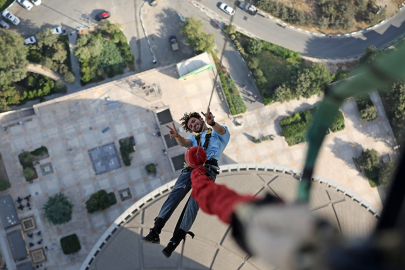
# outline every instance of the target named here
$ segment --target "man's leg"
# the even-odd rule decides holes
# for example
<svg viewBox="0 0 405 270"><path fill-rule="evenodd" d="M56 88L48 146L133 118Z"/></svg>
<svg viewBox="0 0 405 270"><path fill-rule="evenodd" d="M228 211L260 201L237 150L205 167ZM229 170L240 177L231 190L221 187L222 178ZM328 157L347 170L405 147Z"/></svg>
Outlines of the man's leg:
<svg viewBox="0 0 405 270"><path fill-rule="evenodd" d="M160 242L159 233L160 235L161 231L165 224L179 204L183 199L190 189L190 185L188 185L191 181L190 177L191 171L186 172L182 172L176 182L173 189L164 203L158 215L155 219L154 227L150 229L150 231L148 235L142 238L143 243L154 243L159 244Z"/></svg>
<svg viewBox="0 0 405 270"><path fill-rule="evenodd" d="M190 199L188 202L185 213L178 230L174 232L173 236L165 249L162 250L162 253L168 258L170 257L172 253L177 247L180 244L181 240L185 239L185 237L188 231L189 231L193 224L197 215L199 208L197 203L194 198L190 197Z"/></svg>

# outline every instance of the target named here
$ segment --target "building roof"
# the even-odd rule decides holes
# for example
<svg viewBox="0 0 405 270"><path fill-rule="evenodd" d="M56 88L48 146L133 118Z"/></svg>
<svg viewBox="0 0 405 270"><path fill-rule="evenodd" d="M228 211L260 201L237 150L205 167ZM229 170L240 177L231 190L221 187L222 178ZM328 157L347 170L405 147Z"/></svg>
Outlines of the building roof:
<svg viewBox="0 0 405 270"><path fill-rule="evenodd" d="M17 270L32 270L36 269L32 266L31 262L27 262L19 265L17 265Z"/></svg>
<svg viewBox="0 0 405 270"><path fill-rule="evenodd" d="M161 252L171 237L178 218L186 200L185 198L167 223L160 236L162 242L158 245L142 244L141 237L146 235L152 226L161 206L167 197L175 182L173 181L142 198L120 216L97 243L82 266L84 270L91 260L90 269L184 269L200 269L204 268L223 269L276 269L259 259L247 256L237 245L230 235L230 226L223 223L216 217L207 215L200 211L191 230L196 234L194 240L187 236L184 245L179 246L169 259L165 258ZM365 236L371 232L377 220L377 213L352 194L348 195L345 191L324 179L315 177L311 190L310 209L316 214L327 219L338 228L343 235L350 237ZM262 196L267 193L283 198L287 203L295 202L300 172L296 172L286 168L257 164L221 166L221 173L215 181L243 194L255 194Z"/></svg>
<svg viewBox="0 0 405 270"><path fill-rule="evenodd" d="M28 256L28 254L25 242L23 238L22 231L18 230L17 230L7 234L7 237L9 244L10 249L14 260L17 261L24 259Z"/></svg>
<svg viewBox="0 0 405 270"><path fill-rule="evenodd" d="M14 205L14 203L12 198L10 195L3 197L0 198L0 206L1 212L0 210L0 215L4 229L7 229L21 223L20 222Z"/></svg>

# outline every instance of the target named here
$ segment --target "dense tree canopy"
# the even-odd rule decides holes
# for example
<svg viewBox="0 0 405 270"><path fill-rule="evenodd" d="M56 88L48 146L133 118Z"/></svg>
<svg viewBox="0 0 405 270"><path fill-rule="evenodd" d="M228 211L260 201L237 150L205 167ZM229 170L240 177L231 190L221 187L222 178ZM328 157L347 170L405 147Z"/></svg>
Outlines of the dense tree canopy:
<svg viewBox="0 0 405 270"><path fill-rule="evenodd" d="M28 63L27 58L28 48L24 45L24 41L22 37L13 31L8 31L0 28L0 86L8 85L13 82L19 81L26 77L27 71L27 67Z"/></svg>
<svg viewBox="0 0 405 270"><path fill-rule="evenodd" d="M392 177L395 171L396 165L397 164L391 161L383 164L382 165L379 172L378 182L380 186L386 187L390 184L391 180Z"/></svg>
<svg viewBox="0 0 405 270"><path fill-rule="evenodd" d="M50 197L49 197L47 202L44 206L43 208L45 212L45 217L52 223L56 225L65 223L71 220L72 216L72 211L73 205L68 198L63 193L59 193L54 196Z"/></svg>
<svg viewBox="0 0 405 270"><path fill-rule="evenodd" d="M392 106L394 109L395 118L400 121L401 121L405 120L405 82L398 82L393 85L391 90L389 94L390 95L390 99L393 103Z"/></svg>
<svg viewBox="0 0 405 270"><path fill-rule="evenodd" d="M368 149L364 151L363 151L358 159L358 163L360 167L366 170L372 170L377 167L379 166L379 160L378 153L376 150L372 149Z"/></svg>
<svg viewBox="0 0 405 270"><path fill-rule="evenodd" d="M181 28L181 33L185 34L187 43L193 47L197 53L206 52L212 52L214 47L214 35L209 33L209 35L204 32L204 23L200 20L199 20L194 17L188 17L185 21Z"/></svg>

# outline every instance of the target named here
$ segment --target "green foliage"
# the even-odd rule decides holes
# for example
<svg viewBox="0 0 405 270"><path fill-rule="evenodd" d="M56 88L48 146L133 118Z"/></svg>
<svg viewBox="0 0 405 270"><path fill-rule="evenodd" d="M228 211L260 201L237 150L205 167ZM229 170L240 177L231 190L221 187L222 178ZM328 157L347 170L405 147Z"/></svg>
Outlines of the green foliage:
<svg viewBox="0 0 405 270"><path fill-rule="evenodd" d="M286 82L279 86L275 90L275 98L281 102L290 100L294 98L298 99L299 97L303 97L308 98L315 95L319 95L325 88L333 79L334 75L329 73L329 71L324 65L317 63L313 63L310 67L300 66L295 68L291 70L290 79Z"/></svg>
<svg viewBox="0 0 405 270"><path fill-rule="evenodd" d="M295 113L292 115L281 120L280 119L280 124L282 131L284 137L289 146L297 144L306 141L306 136L308 131L312 124L313 120L313 116L316 112L316 108ZM330 128L333 132L344 129L345 125L344 124L344 119L343 115L340 110Z"/></svg>
<svg viewBox="0 0 405 270"><path fill-rule="evenodd" d="M55 86L54 91L57 93L61 93L66 91L67 90L66 86L62 80L59 80L55 82Z"/></svg>
<svg viewBox="0 0 405 270"><path fill-rule="evenodd" d="M262 51L263 47L261 40L256 39L252 39L249 44L247 48L248 53L253 55L257 55L258 54Z"/></svg>
<svg viewBox="0 0 405 270"><path fill-rule="evenodd" d="M32 179L35 175L35 169L31 167L27 167L25 168L24 169L23 174L24 176L27 180Z"/></svg>
<svg viewBox="0 0 405 270"><path fill-rule="evenodd" d="M361 168L367 171L371 171L374 169L379 167L379 163L380 163L377 150L372 149L366 149L368 150L363 150L359 158L358 159L358 163Z"/></svg>
<svg viewBox="0 0 405 270"><path fill-rule="evenodd" d="M157 172L156 166L152 163L148 164L145 166L145 168L148 173L149 174L153 174Z"/></svg>
<svg viewBox="0 0 405 270"><path fill-rule="evenodd" d="M131 142L129 138L126 138L119 140L120 146L120 151L123 161L124 165L129 166L131 165L130 154L131 153L135 152L134 148L132 147L134 146Z"/></svg>
<svg viewBox="0 0 405 270"><path fill-rule="evenodd" d="M30 152L33 156L38 156L36 157L43 156L49 156L49 153L47 147L43 146L40 147Z"/></svg>
<svg viewBox="0 0 405 270"><path fill-rule="evenodd" d="M336 73L334 79L334 81L339 81L347 78L347 73L340 68L336 71Z"/></svg>
<svg viewBox="0 0 405 270"><path fill-rule="evenodd" d="M309 17L299 10L296 9L285 5L279 2L280 1L264 0L257 0L256 3L257 7L270 13L274 16L279 18L282 20L292 24L301 25L310 24L311 22L309 18Z"/></svg>
<svg viewBox="0 0 405 270"><path fill-rule="evenodd" d="M72 211L73 205L68 198L63 193L59 193L51 197L49 197L47 202L44 206L43 208L45 213L45 217L53 224L56 225L66 223L71 220L72 216Z"/></svg>
<svg viewBox="0 0 405 270"><path fill-rule="evenodd" d="M6 180L0 179L0 191L4 191L10 187L11 187L10 182Z"/></svg>
<svg viewBox="0 0 405 270"><path fill-rule="evenodd" d="M396 164L395 162L389 161L390 162L383 163L380 168L378 178L378 184L384 187L388 187L395 172Z"/></svg>
<svg viewBox="0 0 405 270"><path fill-rule="evenodd" d="M60 243L62 248L63 253L66 255L75 253L81 250L81 246L80 242L76 234L71 234L73 235L66 236L60 239Z"/></svg>
<svg viewBox="0 0 405 270"><path fill-rule="evenodd" d="M248 61L248 65L249 69L254 69L258 68L259 64L259 59L255 57L253 57Z"/></svg>
<svg viewBox="0 0 405 270"><path fill-rule="evenodd" d="M377 110L375 106L373 104L368 94L362 94L364 95L360 95L356 96L356 101L360 114L362 120L365 121L371 121L377 118Z"/></svg>
<svg viewBox="0 0 405 270"><path fill-rule="evenodd" d="M9 109L9 105L19 104L21 98L20 93L16 90L14 86L7 85L1 86L0 84L0 112L8 111Z"/></svg>
<svg viewBox="0 0 405 270"><path fill-rule="evenodd" d="M36 158L31 152L25 151L18 155L21 164L23 167L24 168L28 166L32 166L32 162L36 160Z"/></svg>
<svg viewBox="0 0 405 270"><path fill-rule="evenodd" d="M31 49L30 47L30 49L27 56L27 60L30 62L39 64L40 63L41 63L42 58L42 54L37 50Z"/></svg>
<svg viewBox="0 0 405 270"><path fill-rule="evenodd" d="M392 107L394 111L394 116L396 120L401 121L405 120L405 83L403 80L402 82L398 82L394 84L389 92L389 96L390 100L392 103Z"/></svg>
<svg viewBox="0 0 405 270"><path fill-rule="evenodd" d="M115 194L113 192L109 193L102 189L92 194L90 198L86 202L86 208L88 213L92 213L97 211L101 211L106 209L115 204L116 202Z"/></svg>
<svg viewBox="0 0 405 270"><path fill-rule="evenodd" d="M184 23L181 27L181 33L186 35L186 40L188 44L194 48L197 53L207 52L212 54L214 47L214 35L209 33L209 35L204 32L204 23L200 20L194 17L187 17Z"/></svg>
<svg viewBox="0 0 405 270"><path fill-rule="evenodd" d="M26 94L19 98L21 99L20 100L28 99L32 99L45 96L49 94L53 91L55 86L55 82L51 79L47 77L45 77L39 74L29 72L28 75L29 74L27 78L26 77L23 81L16 83L26 88L27 89L23 92Z"/></svg>
<svg viewBox="0 0 405 270"><path fill-rule="evenodd" d="M75 77L73 73L69 71L70 72L68 72L64 75L64 79L67 83L71 84L74 83L76 78Z"/></svg>
<svg viewBox="0 0 405 270"><path fill-rule="evenodd" d="M39 47L45 46L50 47L56 43L58 41L59 35L53 34L51 28L45 28L45 29L37 33L36 36L37 42Z"/></svg>
<svg viewBox="0 0 405 270"><path fill-rule="evenodd" d="M234 115L240 114L246 112L247 108L242 99L240 96L239 92L234 82L229 75L230 74L223 74L222 69L220 65L219 60L215 55L213 55L214 63L215 61L217 71L219 75L223 91L227 100L231 114Z"/></svg>
<svg viewBox="0 0 405 270"><path fill-rule="evenodd" d="M21 80L26 77L28 61L27 62L28 47L24 45L24 39L14 31L8 31L0 28L0 53L0 73L0 85L4 86Z"/></svg>

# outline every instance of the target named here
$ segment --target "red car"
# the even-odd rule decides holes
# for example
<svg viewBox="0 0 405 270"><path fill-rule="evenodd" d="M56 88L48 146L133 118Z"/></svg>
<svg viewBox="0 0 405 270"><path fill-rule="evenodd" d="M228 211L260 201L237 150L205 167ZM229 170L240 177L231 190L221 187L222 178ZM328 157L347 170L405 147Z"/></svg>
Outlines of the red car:
<svg viewBox="0 0 405 270"><path fill-rule="evenodd" d="M106 19L110 17L110 13L108 11L104 11L101 13L96 15L96 20L99 21L103 19Z"/></svg>

